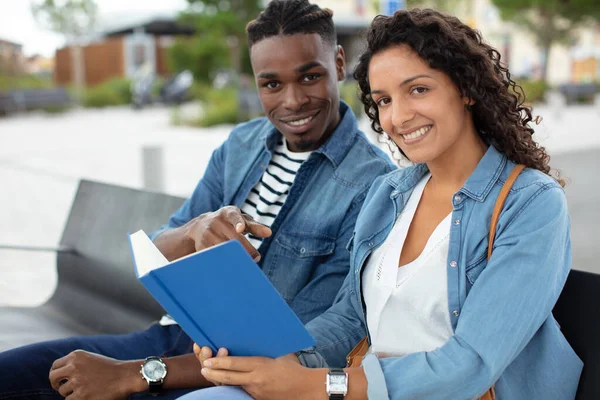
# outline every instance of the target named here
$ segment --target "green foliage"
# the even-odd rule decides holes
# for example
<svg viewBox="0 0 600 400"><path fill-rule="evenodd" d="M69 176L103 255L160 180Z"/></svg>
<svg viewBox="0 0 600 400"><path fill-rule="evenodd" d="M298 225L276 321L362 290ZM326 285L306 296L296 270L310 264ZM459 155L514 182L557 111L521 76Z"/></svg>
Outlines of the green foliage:
<svg viewBox="0 0 600 400"><path fill-rule="evenodd" d="M97 108L129 104L131 103L130 81L124 79L114 79L87 89L83 96L82 102L85 107Z"/></svg>
<svg viewBox="0 0 600 400"><path fill-rule="evenodd" d="M241 122L238 110L237 90L230 88L225 89L214 89L206 93L205 112L201 119L198 122L198 126L205 127L228 123L233 124Z"/></svg>
<svg viewBox="0 0 600 400"><path fill-rule="evenodd" d="M525 102L528 104L540 103L544 102L546 93L550 87L546 82L537 80L521 80L516 83L521 86L525 95Z"/></svg>
<svg viewBox="0 0 600 400"><path fill-rule="evenodd" d="M340 83L340 98L350 106L357 118L360 118L364 113L364 109L359 97L359 90L358 85L355 80L350 80L352 81Z"/></svg>
<svg viewBox="0 0 600 400"><path fill-rule="evenodd" d="M248 22L256 17L261 9L261 0L187 0L190 6L187 11L180 15L180 22L195 27L197 33L193 38L179 41L169 51L168 57L170 66L173 71L188 69L192 71L196 80L206 83L210 81L214 72L219 69L231 68L243 73L252 73L249 60L245 29Z"/></svg>
<svg viewBox="0 0 600 400"><path fill-rule="evenodd" d="M197 81L204 82L210 82L214 70L229 67L230 64L229 51L226 40L223 36L214 33L210 33L189 39L179 39L168 51L168 62L172 71L180 71L187 69L191 71Z"/></svg>
<svg viewBox="0 0 600 400"><path fill-rule="evenodd" d="M171 123L175 125L184 125L200 127L208 127L223 124L234 124L242 122L245 120L239 111L237 95L237 90L233 88L217 89L205 86L197 85L198 95L203 98L202 104L203 110L201 117L186 118L181 109L175 108L172 115Z"/></svg>
<svg viewBox="0 0 600 400"><path fill-rule="evenodd" d="M49 88L53 87L53 83L50 79L46 79L33 75L0 75L0 91L7 91L13 89L34 89Z"/></svg>

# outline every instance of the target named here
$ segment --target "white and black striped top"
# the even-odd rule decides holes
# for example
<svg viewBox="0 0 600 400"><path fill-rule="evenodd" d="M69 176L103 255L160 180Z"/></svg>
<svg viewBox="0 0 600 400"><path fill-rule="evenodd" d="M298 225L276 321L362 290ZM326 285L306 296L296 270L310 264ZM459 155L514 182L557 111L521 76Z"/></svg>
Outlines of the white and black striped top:
<svg viewBox="0 0 600 400"><path fill-rule="evenodd" d="M274 150L272 158L260 181L251 191L241 209L243 213L247 214L260 223L270 227L285 202L298 170L303 162L310 156L311 152L296 153L289 151L286 145L282 139ZM251 244L257 249L262 242L262 239L249 234L247 236Z"/></svg>

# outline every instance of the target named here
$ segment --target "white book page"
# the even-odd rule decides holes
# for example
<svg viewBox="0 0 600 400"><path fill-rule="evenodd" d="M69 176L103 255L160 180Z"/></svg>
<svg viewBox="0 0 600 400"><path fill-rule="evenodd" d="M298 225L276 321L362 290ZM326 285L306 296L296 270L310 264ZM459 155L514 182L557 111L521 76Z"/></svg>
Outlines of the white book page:
<svg viewBox="0 0 600 400"><path fill-rule="evenodd" d="M154 244L143 230L140 230L130 235L131 246L136 269L138 276L142 276L153 270L160 268L169 263L169 262Z"/></svg>

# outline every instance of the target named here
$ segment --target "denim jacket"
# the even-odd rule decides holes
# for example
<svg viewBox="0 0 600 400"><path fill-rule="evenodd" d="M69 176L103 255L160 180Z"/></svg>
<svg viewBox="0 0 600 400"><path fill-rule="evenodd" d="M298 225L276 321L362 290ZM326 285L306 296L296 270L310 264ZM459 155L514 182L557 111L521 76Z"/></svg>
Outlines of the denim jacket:
<svg viewBox="0 0 600 400"><path fill-rule="evenodd" d="M271 227L273 235L264 241L258 250L262 256L259 265L304 324L328 309L349 270L349 253L346 246L351 237L356 218L370 186L375 178L395 169L388 156L369 142L359 129L353 112L346 104L340 103L341 121L329 139L301 165L285 203ZM226 141L213 153L205 173L191 196L161 229L151 235L152 240L165 230L183 225L200 214L213 211L228 205L242 206L251 190L259 181L269 163L273 150L282 134L265 118L260 118L237 126Z"/></svg>
<svg viewBox="0 0 600 400"><path fill-rule="evenodd" d="M509 193L498 223L492 256L487 260L488 235L492 211L501 188L515 164L491 146L464 185L452 198L453 207L447 267L449 314L454 334L444 345L432 351L409 354L402 357L379 358L375 355L367 355L362 363L368 382L368 399L475 399L494 385L498 399L574 399L583 364L564 338L551 312L567 277L571 263L570 231L566 200L562 188L551 178L536 170L527 169L522 172ZM428 170L424 164L392 172L375 180L359 215L351 244L351 270L333 307L306 326L317 341L317 347L300 353L300 359L305 366L318 367L330 364L343 364L343 358L366 332L365 308L361 292L361 272L368 257L386 238L416 185Z"/></svg>

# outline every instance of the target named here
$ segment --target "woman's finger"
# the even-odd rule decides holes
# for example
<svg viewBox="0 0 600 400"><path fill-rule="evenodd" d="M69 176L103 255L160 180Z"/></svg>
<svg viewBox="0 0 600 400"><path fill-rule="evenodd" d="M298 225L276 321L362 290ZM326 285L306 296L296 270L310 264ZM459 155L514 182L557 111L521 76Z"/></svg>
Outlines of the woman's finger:
<svg viewBox="0 0 600 400"><path fill-rule="evenodd" d="M263 357L217 357L206 360L203 365L208 368L212 369L233 371L240 372L249 372L255 370L256 368L269 360L273 360Z"/></svg>
<svg viewBox="0 0 600 400"><path fill-rule="evenodd" d="M251 379L250 376L251 374L247 372L241 372L226 370L217 370L209 368L202 368L201 372L206 379L214 383L232 386L241 386L249 384Z"/></svg>

